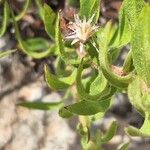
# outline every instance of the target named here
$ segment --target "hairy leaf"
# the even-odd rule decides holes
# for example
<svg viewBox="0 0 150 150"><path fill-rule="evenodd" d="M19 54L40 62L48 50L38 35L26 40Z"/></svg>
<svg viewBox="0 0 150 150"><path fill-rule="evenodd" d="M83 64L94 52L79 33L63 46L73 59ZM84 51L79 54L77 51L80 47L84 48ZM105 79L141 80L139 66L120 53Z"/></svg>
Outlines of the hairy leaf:
<svg viewBox="0 0 150 150"><path fill-rule="evenodd" d="M94 17L94 21L97 22L98 18L99 20L100 6L99 7L100 3L101 0L87 0L89 1L85 0L80 0L80 15L83 19L85 16L88 20L91 16L92 18L93 13L95 16Z"/></svg>
<svg viewBox="0 0 150 150"><path fill-rule="evenodd" d="M60 113L60 116L65 117L61 115L64 111L65 112L67 111L73 114L81 115L85 115L85 116L89 115L93 115L100 112L104 112L109 108L111 100L95 101L87 101L83 100L79 102L68 106L66 106L61 109L59 115Z"/></svg>
<svg viewBox="0 0 150 150"><path fill-rule="evenodd" d="M50 48L48 47L50 46L48 41L42 38L31 38L27 39L24 43L25 44L27 49L30 51L38 51L46 49Z"/></svg>
<svg viewBox="0 0 150 150"><path fill-rule="evenodd" d="M108 132L107 130L106 133L102 136L101 141L102 143L106 143L111 140L116 133L117 129L117 125L116 121L113 121L109 129L108 128Z"/></svg>
<svg viewBox="0 0 150 150"><path fill-rule="evenodd" d="M128 89L128 93L129 99L132 105L144 116L144 110L143 112L144 109L142 103L142 99L141 86L141 82L139 78L137 77L134 81L129 84Z"/></svg>
<svg viewBox="0 0 150 150"><path fill-rule="evenodd" d="M142 10L145 5L145 4L144 0L124 0L122 4L121 8L119 12L119 22L118 29L114 35L111 42L111 47L116 47L118 48L123 46L127 44L131 41L132 32L134 29L137 22L137 20Z"/></svg>
<svg viewBox="0 0 150 150"><path fill-rule="evenodd" d="M81 98L81 99L94 101L99 100L109 93L109 86L107 82L102 74L98 74L98 77L101 77L96 79L100 80L98 82L99 86L95 85L96 84L96 80L91 86L91 90L92 90L93 87L93 91L90 92L92 93L91 94L86 92L86 90L83 85L82 82L81 76L83 69L83 65L82 63L84 62L81 62L80 66L79 66L77 75L76 80L77 89L78 93ZM97 92L95 91L96 87L99 92Z"/></svg>
<svg viewBox="0 0 150 150"><path fill-rule="evenodd" d="M111 29L111 23L109 22L104 29L101 35L101 37L99 37L100 42L99 43L99 49L100 47L99 56L100 66L105 77L110 83L111 84L116 87L121 88L126 88L130 82L131 82L133 77L133 73L132 72L127 75L123 76L117 74L112 71L114 70L112 70L109 58L108 44L109 42L109 33Z"/></svg>
<svg viewBox="0 0 150 150"><path fill-rule="evenodd" d="M127 19L129 21L127 22L133 32L135 26L137 22L137 18L138 18L140 13L141 13L142 10L145 5L145 1L143 0L124 0L122 5L120 13L120 17L122 17L122 15L124 12Z"/></svg>
<svg viewBox="0 0 150 150"><path fill-rule="evenodd" d="M44 19L45 29L47 33L50 37L50 38L54 39L55 35L55 31L54 28L55 30L55 25L57 16L56 15L53 11L49 5L45 4L44 5Z"/></svg>
<svg viewBox="0 0 150 150"><path fill-rule="evenodd" d="M133 33L132 44L132 52L133 62L138 75L149 85L150 85L150 16L149 18L150 10L150 6L148 5L147 4L141 13L138 20L137 25Z"/></svg>
<svg viewBox="0 0 150 150"><path fill-rule="evenodd" d="M74 70L74 71L70 76L66 77L58 78L57 75L55 75L49 72L48 67L49 66L45 66L44 70L45 72L45 78L47 83L49 87L55 90L62 90L67 88L72 85L75 81L76 74L76 70Z"/></svg>

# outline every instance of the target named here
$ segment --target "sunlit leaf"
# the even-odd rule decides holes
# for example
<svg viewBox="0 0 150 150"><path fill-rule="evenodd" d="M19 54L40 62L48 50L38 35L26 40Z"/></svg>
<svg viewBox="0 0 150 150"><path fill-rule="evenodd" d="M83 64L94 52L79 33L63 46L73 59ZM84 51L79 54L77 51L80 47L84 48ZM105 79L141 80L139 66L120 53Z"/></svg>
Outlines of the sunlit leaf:
<svg viewBox="0 0 150 150"><path fill-rule="evenodd" d="M111 140L116 133L117 129L117 125L116 121L113 121L110 127L109 128L107 132L106 130L106 133L101 137L101 141L102 143L106 143Z"/></svg>
<svg viewBox="0 0 150 150"><path fill-rule="evenodd" d="M94 101L99 100L104 97L108 92L109 94L109 86L103 75L101 74L102 73L98 74L98 78L97 79L99 80L98 83L100 85L97 85L99 86L95 85L97 81L96 79L95 81L91 86L90 93L91 91L91 94L86 92L86 91L82 83L82 79L81 76L83 69L83 61L82 61L78 69L78 71L76 79L77 90L79 95L81 98L81 99ZM96 92L95 89L99 91L100 92Z"/></svg>
<svg viewBox="0 0 150 150"><path fill-rule="evenodd" d="M141 128L140 129L130 126L125 129L126 133L129 135L135 137L133 136L137 136L150 137L150 112L145 112L145 119L143 124Z"/></svg>
<svg viewBox="0 0 150 150"><path fill-rule="evenodd" d="M61 77L63 78L56 77L58 76L51 73L50 72L48 69L48 66L45 66L44 70L45 72L45 78L47 83L49 87L55 90L62 90L67 88L75 82L76 72L76 70L74 70L74 71L71 75L67 77Z"/></svg>
<svg viewBox="0 0 150 150"><path fill-rule="evenodd" d="M145 5L145 1L143 0L124 0L121 8L120 15L121 18L120 19L122 18L122 13L125 13L126 19L128 20L127 24L128 23L132 31L133 31L135 26L137 22L137 18L138 18L140 13L141 13L142 10Z"/></svg>
<svg viewBox="0 0 150 150"><path fill-rule="evenodd" d="M131 41L132 32L134 29L137 22L137 20L139 16L140 13L145 5L145 4L144 0L124 0L120 9L119 14L119 22L118 29L111 42L111 47L121 47L127 44Z"/></svg>
<svg viewBox="0 0 150 150"><path fill-rule="evenodd" d="M150 6L148 5L147 4L141 13L138 20L137 25L133 33L132 44L132 52L133 62L138 75L149 85L150 85L150 16L149 18L150 10Z"/></svg>
<svg viewBox="0 0 150 150"><path fill-rule="evenodd" d="M80 0L80 16L84 18L85 16L88 20L91 16L92 18L93 13L95 15L94 20L96 23L99 17L100 9L100 5L99 7L101 0L87 0L89 1L85 0Z"/></svg>
<svg viewBox="0 0 150 150"><path fill-rule="evenodd" d="M143 112L144 109L142 103L141 99L142 101L141 83L141 82L139 78L137 77L134 81L129 84L128 89L128 93L129 99L132 105L144 116L144 110Z"/></svg>

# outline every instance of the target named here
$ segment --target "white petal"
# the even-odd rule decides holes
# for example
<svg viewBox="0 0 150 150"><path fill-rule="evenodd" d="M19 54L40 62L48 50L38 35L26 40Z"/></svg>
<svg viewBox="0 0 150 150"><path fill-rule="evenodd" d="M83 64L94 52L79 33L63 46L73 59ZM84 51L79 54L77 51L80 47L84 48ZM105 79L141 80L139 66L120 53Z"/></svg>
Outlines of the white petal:
<svg viewBox="0 0 150 150"><path fill-rule="evenodd" d="M75 23L80 24L81 22L81 21L78 15L76 14L74 15Z"/></svg>
<svg viewBox="0 0 150 150"><path fill-rule="evenodd" d="M84 50L84 44L80 42L79 51L81 54Z"/></svg>
<svg viewBox="0 0 150 150"><path fill-rule="evenodd" d="M73 45L78 42L79 42L79 39L74 39L71 43L71 45Z"/></svg>
<svg viewBox="0 0 150 150"><path fill-rule="evenodd" d="M95 14L93 14L91 18L86 22L88 23L92 23L93 19L95 16Z"/></svg>
<svg viewBox="0 0 150 150"><path fill-rule="evenodd" d="M67 36L64 38L69 39L73 39L77 38L76 35L77 34L75 34Z"/></svg>

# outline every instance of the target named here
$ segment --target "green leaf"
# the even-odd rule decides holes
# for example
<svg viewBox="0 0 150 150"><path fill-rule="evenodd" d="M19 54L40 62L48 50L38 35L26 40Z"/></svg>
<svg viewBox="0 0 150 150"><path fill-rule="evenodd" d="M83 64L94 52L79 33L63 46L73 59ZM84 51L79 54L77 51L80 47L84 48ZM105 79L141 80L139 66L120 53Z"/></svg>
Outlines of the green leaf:
<svg viewBox="0 0 150 150"><path fill-rule="evenodd" d="M146 5L140 15L138 20L137 25L133 33L132 42L132 52L133 62L138 75L149 85L150 85L150 16L149 18L150 10L150 6L148 5Z"/></svg>
<svg viewBox="0 0 150 150"><path fill-rule="evenodd" d="M66 109L61 108L59 111L59 113L60 117L65 118L69 118L73 116L73 113L72 113Z"/></svg>
<svg viewBox="0 0 150 150"><path fill-rule="evenodd" d="M0 51L0 59L2 57L7 56L12 53L16 51L16 49L12 50Z"/></svg>
<svg viewBox="0 0 150 150"><path fill-rule="evenodd" d="M150 137L150 112L146 112L145 115L145 119L143 124L141 128L139 129L138 129L134 127L130 126L125 129L126 133L131 136L137 136Z"/></svg>
<svg viewBox="0 0 150 150"><path fill-rule="evenodd" d="M109 108L111 100L95 101L87 101L83 100L79 102L68 106L63 107L60 111L60 113L59 111L60 116L65 117L62 114L67 111L73 114L89 116L89 115L93 115L100 112L104 112Z"/></svg>
<svg viewBox="0 0 150 150"><path fill-rule="evenodd" d="M69 6L76 7L80 6L79 5L79 1L77 0L68 0Z"/></svg>
<svg viewBox="0 0 150 150"><path fill-rule="evenodd" d="M38 12L41 19L44 20L44 10L42 2L43 3L42 1L44 0L36 0L35 2L38 8Z"/></svg>
<svg viewBox="0 0 150 150"><path fill-rule="evenodd" d="M150 104L150 95L149 91L146 90L147 87L143 87L145 86L143 81L138 78L136 78L129 86L128 90L128 94L131 102L142 115L145 116L145 119L143 124L141 128L139 129L135 128L131 126L127 127L125 130L127 133L128 134L132 136L139 136L150 137L150 112L149 108Z"/></svg>
<svg viewBox="0 0 150 150"><path fill-rule="evenodd" d="M15 20L18 21L27 13L28 8L30 4L30 1L32 0L25 0L25 5L24 3L23 8L21 12L16 16L15 15Z"/></svg>
<svg viewBox="0 0 150 150"><path fill-rule="evenodd" d="M123 46L129 43L131 40L132 31L133 31L137 22L137 19L142 10L145 5L145 4L144 0L124 0L122 4L121 8L119 12L119 24L118 29L116 33L112 39L111 43L111 47L115 47L118 48Z"/></svg>
<svg viewBox="0 0 150 150"><path fill-rule="evenodd" d="M145 1L143 0L124 0L122 5L120 13L120 18L124 12L126 17L126 18L128 22L127 22L129 25L131 29L131 31L133 31L137 22L137 18L138 18L140 13L141 13L142 10L145 5Z"/></svg>
<svg viewBox="0 0 150 150"><path fill-rule="evenodd" d="M94 101L102 99L103 97L109 93L109 86L106 80L102 74L103 73L99 72L98 77L95 79L98 79L94 81L92 85L91 83L91 87L90 91L91 93L86 92L86 90L83 85L82 82L81 73L82 75L83 67L83 61L81 61L81 64L79 66L76 79L76 84L78 93L81 99ZM98 88L98 91L95 91L95 89L97 90ZM99 83L96 83L97 82Z"/></svg>
<svg viewBox="0 0 150 150"><path fill-rule="evenodd" d="M70 76L66 77L58 78L57 75L55 75L49 72L48 67L49 66L45 66L44 70L45 72L45 78L47 83L49 87L55 90L62 90L67 88L72 85L75 81L76 74L76 70L74 70L74 71Z"/></svg>
<svg viewBox="0 0 150 150"><path fill-rule="evenodd" d="M129 25L129 21L126 15L125 9L123 7L120 12L119 21L119 26L118 35L119 39L118 37L119 43L118 41L119 45L116 47L121 47L125 45L130 42L131 38L131 30Z"/></svg>
<svg viewBox="0 0 150 150"><path fill-rule="evenodd" d="M141 85L141 80L137 77L138 78L134 78L136 79L134 80L129 84L128 89L128 93L129 99L131 103L140 113L140 115L141 113L143 117L144 115L144 109L142 104L142 100Z"/></svg>
<svg viewBox="0 0 150 150"><path fill-rule="evenodd" d="M100 4L101 0L87 0L89 1L85 0L80 0L80 12L79 12L81 17L84 18L85 16L88 20L91 16L92 17L93 14L95 14L94 19L95 24L97 21L98 21L100 12Z"/></svg>
<svg viewBox="0 0 150 150"><path fill-rule="evenodd" d="M50 45L52 46L47 49L43 51L39 51L39 50L38 48L35 52L35 45L33 51L31 48L30 49L28 44L29 42L31 47L32 44L32 49L33 47L33 45L34 43L31 44L32 41L33 42L38 43L36 42L40 40L41 41L41 45L44 44L45 46L46 41L44 42L45 41L40 39L42 38L40 38L33 40L34 39L30 40L24 41L21 36L17 23L15 20L13 11L11 9L11 14L13 19L14 27L15 27L16 37L19 43L19 45L22 51L28 55L34 58L39 59L44 58L42 57L47 57L51 54L54 53L55 47L56 46ZM28 43L26 43L27 41Z"/></svg>
<svg viewBox="0 0 150 150"><path fill-rule="evenodd" d="M109 33L111 29L111 22L108 22L106 26L101 34L101 37L99 37L99 47L100 51L99 52L99 56L100 66L103 73L105 77L110 83L111 84L116 87L121 88L126 88L130 82L131 82L133 78L133 74L132 72L127 75L122 76L115 73L113 71L111 67L109 56L109 50L108 46L109 40L108 41L109 37Z"/></svg>
<svg viewBox="0 0 150 150"><path fill-rule="evenodd" d="M24 41L24 45L25 44L27 49L30 51L40 51L44 49L48 49L49 47L50 46L48 41L42 38L29 38L31 39L26 39L28 40Z"/></svg>
<svg viewBox="0 0 150 150"><path fill-rule="evenodd" d="M123 144L119 145L118 150L129 150L129 143L121 143Z"/></svg>
<svg viewBox="0 0 150 150"><path fill-rule="evenodd" d="M111 48L117 50L116 53L118 50L118 54L120 52L120 48L129 43L131 39L131 31L127 17L123 8L124 7L122 7L119 13L119 23L118 28L114 34L109 44Z"/></svg>
<svg viewBox="0 0 150 150"><path fill-rule="evenodd" d="M93 122L99 120L103 118L105 114L105 112L100 112L92 116L90 116L91 121Z"/></svg>
<svg viewBox="0 0 150 150"><path fill-rule="evenodd" d="M22 102L24 103L19 103L16 105L26 107L32 109L47 110L55 109L58 108L62 107L63 103L62 105L62 102L50 102L52 103L44 102Z"/></svg>
<svg viewBox="0 0 150 150"><path fill-rule="evenodd" d="M82 122L80 118L80 122L77 126L77 130L79 133L81 137L81 140L80 140L82 147L84 150L88 150L89 148L89 143L90 135L90 131L89 126L88 126L86 121L84 121ZM83 117L84 116L80 116L79 118Z"/></svg>
<svg viewBox="0 0 150 150"><path fill-rule="evenodd" d="M109 129L108 128L108 132L107 130L106 132L101 138L101 142L104 143L108 143L108 141L110 141L116 133L117 129L117 125L116 121L113 121Z"/></svg>
<svg viewBox="0 0 150 150"><path fill-rule="evenodd" d="M18 37L19 45L19 46L23 52L32 57L36 59L40 59L46 57L47 57L52 54L55 54L55 45L51 45L48 49L44 50L43 49L39 51L39 47L38 45L36 48L38 48L38 49L35 49L35 47L35 45L30 45L31 46L33 47L29 47L29 46L28 44L27 46L27 41L28 43L30 39L29 39L26 41L24 41ZM42 39L41 43L41 47L44 47L45 46L45 41L46 43L45 39L44 42ZM37 39L35 39L34 41L35 43ZM31 44L31 40L30 43ZM42 45L43 43L44 45Z"/></svg>
<svg viewBox="0 0 150 150"><path fill-rule="evenodd" d="M6 1L5 0L4 5L3 18L1 27L0 28L0 36L1 38L4 34L7 28L7 27L9 20L10 15L9 10L8 2Z"/></svg>
<svg viewBox="0 0 150 150"><path fill-rule="evenodd" d="M142 99L141 102L143 106L144 110L144 111L148 112L146 111L150 112L150 95L149 91L143 91L142 95ZM147 86L147 88L148 88L148 87Z"/></svg>
<svg viewBox="0 0 150 150"><path fill-rule="evenodd" d="M105 91L105 89L108 85L107 81L103 75L101 71L100 70L97 76L93 82L91 84L90 89L90 93L91 95L95 95L100 94L104 89Z"/></svg>
<svg viewBox="0 0 150 150"><path fill-rule="evenodd" d="M56 46L63 60L64 58L64 61L67 57L67 53L64 51L64 47L63 40L61 35L60 26L60 18L59 13L56 21L55 34L55 38Z"/></svg>
<svg viewBox="0 0 150 150"><path fill-rule="evenodd" d="M61 57L60 58L59 55L55 61L55 65L54 63L55 69L56 74L60 77L68 76L70 74L71 70L71 68L67 69L67 65L65 63L61 58Z"/></svg>
<svg viewBox="0 0 150 150"><path fill-rule="evenodd" d="M132 54L132 50L130 50L127 55L124 62L123 66L123 70L125 73L129 73L129 72L133 71L134 67L133 64Z"/></svg>
<svg viewBox="0 0 150 150"><path fill-rule="evenodd" d="M44 19L45 29L47 33L50 37L50 38L54 39L55 35L55 25L57 16L56 15L51 8L51 7L46 4L44 4Z"/></svg>

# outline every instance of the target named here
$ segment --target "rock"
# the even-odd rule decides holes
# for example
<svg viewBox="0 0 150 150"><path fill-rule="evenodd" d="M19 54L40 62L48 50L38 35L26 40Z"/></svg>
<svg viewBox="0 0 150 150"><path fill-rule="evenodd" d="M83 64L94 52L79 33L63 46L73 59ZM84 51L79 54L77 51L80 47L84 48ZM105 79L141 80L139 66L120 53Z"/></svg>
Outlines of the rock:
<svg viewBox="0 0 150 150"><path fill-rule="evenodd" d="M22 123L17 123L17 124L13 126L13 131L12 140L9 144L9 145L6 146L6 149L13 150L37 150L38 148L38 140L37 136L33 133L32 129L25 123L24 122Z"/></svg>
<svg viewBox="0 0 150 150"><path fill-rule="evenodd" d="M63 119L59 117L57 112L52 112L50 116L49 114L47 117L46 126L45 133L46 131L46 136L43 138L45 139L43 143L43 148L42 146L41 150L48 150L52 149L57 150L65 150L69 149L69 145L72 145L74 142L76 138L76 134L71 129L68 125L65 119Z"/></svg>
<svg viewBox="0 0 150 150"><path fill-rule="evenodd" d="M41 82L36 82L34 85L33 83L28 85L21 88L18 94L18 98L22 100L29 101L34 101L42 99L43 94L44 96L43 84L42 86Z"/></svg>
<svg viewBox="0 0 150 150"><path fill-rule="evenodd" d="M8 144L7 143L12 137L12 127L11 127L13 123L17 120L17 116L15 110L15 105L14 100L16 96L16 93L12 93L12 95L7 97L4 97L4 99L0 101L0 149L6 145L4 144Z"/></svg>

